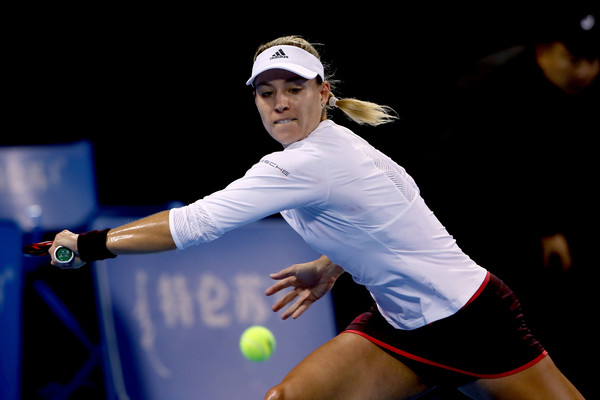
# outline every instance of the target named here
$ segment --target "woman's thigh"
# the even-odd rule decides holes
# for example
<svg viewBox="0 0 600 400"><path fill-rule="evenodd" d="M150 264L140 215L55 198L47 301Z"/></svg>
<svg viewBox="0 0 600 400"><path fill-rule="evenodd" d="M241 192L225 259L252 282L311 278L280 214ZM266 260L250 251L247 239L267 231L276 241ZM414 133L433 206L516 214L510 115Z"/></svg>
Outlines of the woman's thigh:
<svg viewBox="0 0 600 400"><path fill-rule="evenodd" d="M308 356L285 377L281 384L272 389L265 398L269 400L282 399L326 399L330 400L339 399L349 400L356 399L366 400L405 399L425 391L427 387L421 383L417 375L399 361L368 340L356 334L345 333L339 335L316 350Z"/></svg>
<svg viewBox="0 0 600 400"><path fill-rule="evenodd" d="M523 400L532 399L558 400L581 399L585 399L559 370L548 355L546 357L532 367L518 373L505 377L494 379L481 379L465 386L461 387L461 391L477 399L519 399Z"/></svg>

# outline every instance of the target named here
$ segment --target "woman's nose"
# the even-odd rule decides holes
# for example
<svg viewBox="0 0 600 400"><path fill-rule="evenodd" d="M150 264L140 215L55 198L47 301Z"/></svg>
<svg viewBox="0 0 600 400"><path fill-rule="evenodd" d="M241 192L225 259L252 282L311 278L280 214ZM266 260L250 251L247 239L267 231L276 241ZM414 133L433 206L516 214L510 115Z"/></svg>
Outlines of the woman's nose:
<svg viewBox="0 0 600 400"><path fill-rule="evenodd" d="M289 109L289 101L288 97L284 94L277 94L275 107L276 111L281 112L286 110Z"/></svg>

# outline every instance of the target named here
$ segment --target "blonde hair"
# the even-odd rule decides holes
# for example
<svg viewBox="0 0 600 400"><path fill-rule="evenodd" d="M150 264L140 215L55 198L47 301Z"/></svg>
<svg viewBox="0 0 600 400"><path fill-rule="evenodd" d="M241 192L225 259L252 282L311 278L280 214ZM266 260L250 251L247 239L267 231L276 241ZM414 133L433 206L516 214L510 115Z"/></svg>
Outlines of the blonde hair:
<svg viewBox="0 0 600 400"><path fill-rule="evenodd" d="M359 124L365 124L375 126L390 122L398 118L395 114L395 111L390 107L352 98L344 98L338 99L330 92L328 102L324 108L324 116L326 116L326 108L331 107L336 107L343 111L349 118ZM320 55L316 49L311 43L299 36L284 36L273 40L258 47L254 57L254 60L265 50L271 47L285 45L289 45L298 47L306 51L320 59ZM317 82L322 83L318 75ZM331 87L332 83L326 76L326 80L330 82ZM333 97L334 101L330 101Z"/></svg>

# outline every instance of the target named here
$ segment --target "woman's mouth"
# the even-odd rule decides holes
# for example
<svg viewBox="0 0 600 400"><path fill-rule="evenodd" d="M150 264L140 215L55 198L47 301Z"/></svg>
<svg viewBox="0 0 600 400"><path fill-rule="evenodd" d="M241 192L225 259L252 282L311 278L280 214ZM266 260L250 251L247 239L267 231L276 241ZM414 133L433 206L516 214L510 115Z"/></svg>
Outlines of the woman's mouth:
<svg viewBox="0 0 600 400"><path fill-rule="evenodd" d="M291 122L295 120L295 118L289 118L287 119L283 119L275 121L274 120L274 124L283 124Z"/></svg>

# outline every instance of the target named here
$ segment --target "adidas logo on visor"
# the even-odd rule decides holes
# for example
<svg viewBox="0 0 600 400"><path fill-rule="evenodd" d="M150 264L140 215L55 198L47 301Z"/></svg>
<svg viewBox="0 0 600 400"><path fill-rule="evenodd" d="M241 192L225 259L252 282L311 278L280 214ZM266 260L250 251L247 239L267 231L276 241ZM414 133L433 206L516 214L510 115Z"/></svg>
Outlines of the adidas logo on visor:
<svg viewBox="0 0 600 400"><path fill-rule="evenodd" d="M282 58L288 58L288 56L284 53L282 49L280 49L270 57L270 60Z"/></svg>

